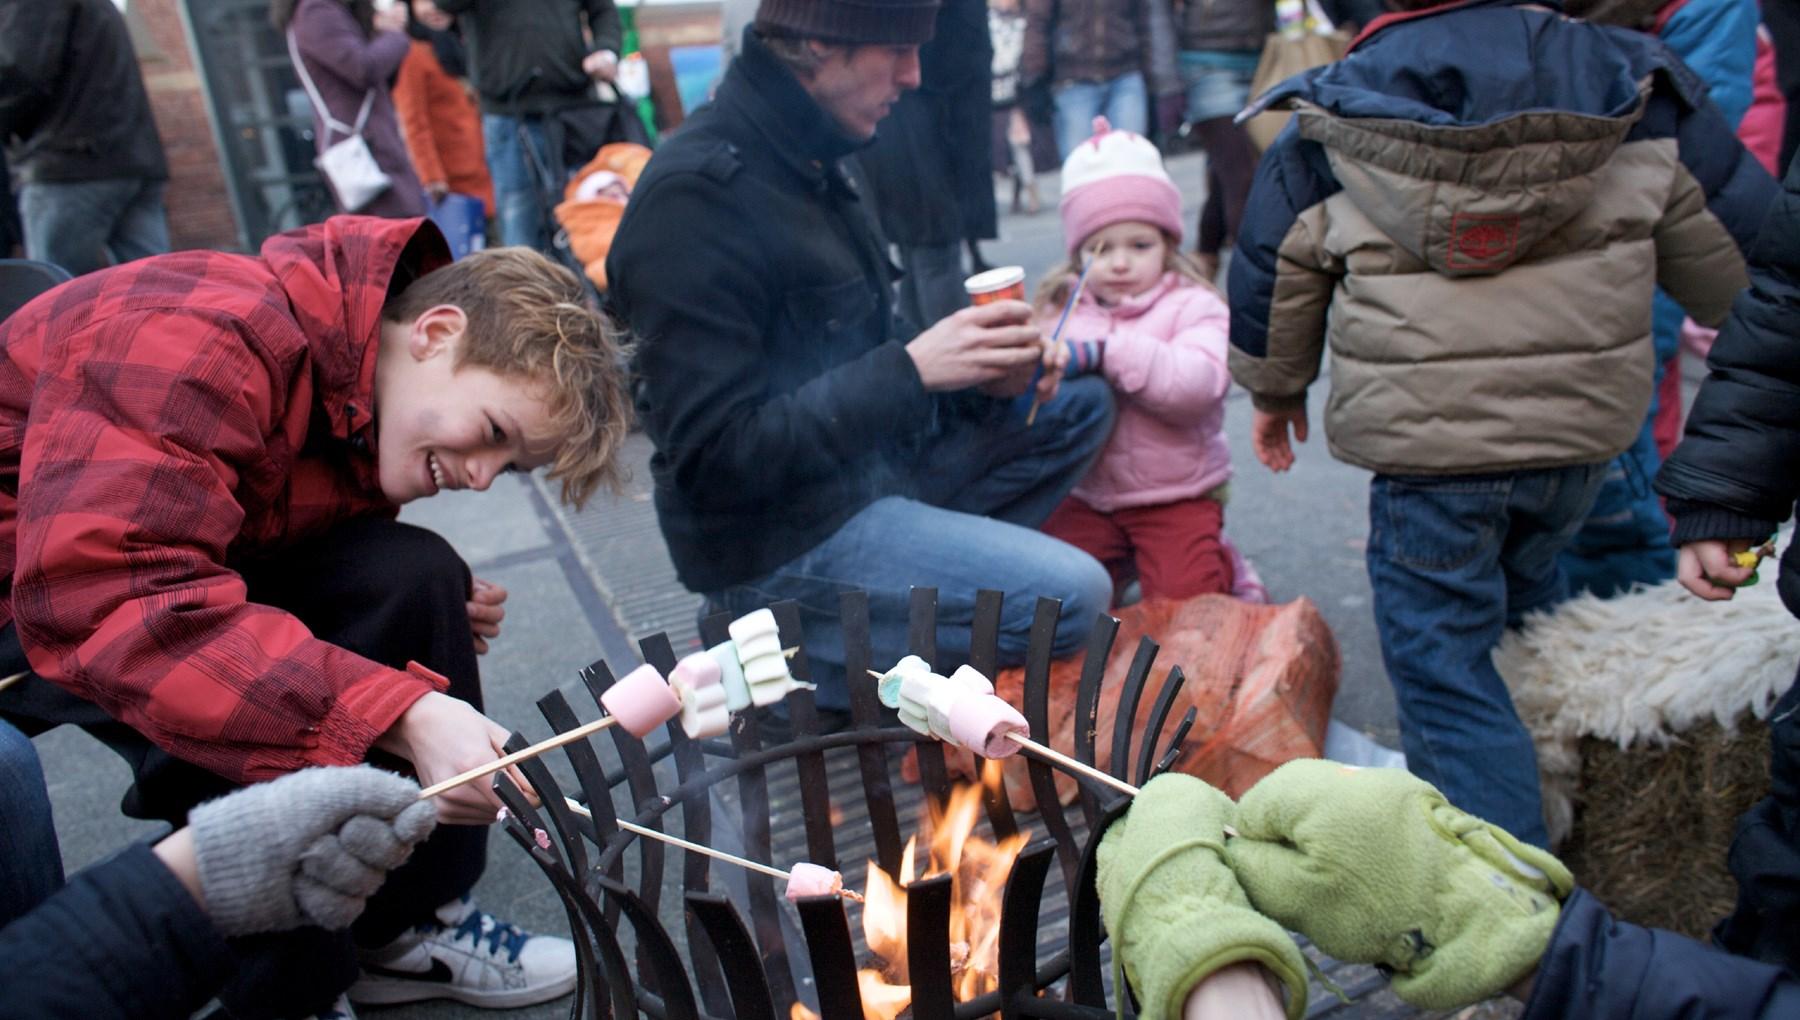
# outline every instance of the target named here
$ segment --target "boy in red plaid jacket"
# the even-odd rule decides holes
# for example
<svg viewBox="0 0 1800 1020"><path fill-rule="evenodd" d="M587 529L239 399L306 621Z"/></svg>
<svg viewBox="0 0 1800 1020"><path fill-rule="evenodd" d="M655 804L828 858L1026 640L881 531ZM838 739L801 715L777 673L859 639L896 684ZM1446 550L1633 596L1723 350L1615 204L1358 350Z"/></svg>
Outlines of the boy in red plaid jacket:
<svg viewBox="0 0 1800 1020"><path fill-rule="evenodd" d="M61 285L0 325L0 676L28 669L35 675L0 696L0 714L28 733L77 722L122 754L135 772L125 811L181 825L189 808L233 788L312 766L384 761L428 784L497 757L508 730L482 715L476 654L498 630L504 590L479 582L442 538L394 519L398 505L449 488L485 489L500 472L547 467L570 503L612 480L628 412L615 335L572 274L525 248L490 249L453 264L441 235L429 221L342 217L269 239L256 257L197 250L140 260ZM574 984L573 948L563 939L527 935L472 908L465 896L484 866L486 830L500 804L485 784L469 784L439 798L440 829L384 887L349 937L312 928L277 940L224 1001L236 1016L294 1015L325 1008L364 970L350 998L384 1003L446 994L475 1004L509 1007L560 995Z"/></svg>

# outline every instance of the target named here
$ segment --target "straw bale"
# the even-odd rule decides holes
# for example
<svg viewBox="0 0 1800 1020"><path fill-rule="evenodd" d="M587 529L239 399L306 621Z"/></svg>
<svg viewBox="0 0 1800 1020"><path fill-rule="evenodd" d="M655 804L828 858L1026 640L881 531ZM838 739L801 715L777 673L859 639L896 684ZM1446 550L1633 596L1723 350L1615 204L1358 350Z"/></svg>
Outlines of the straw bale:
<svg viewBox="0 0 1800 1020"><path fill-rule="evenodd" d="M1767 724L1747 715L1733 731L1710 721L1693 727L1677 741L1666 746L1643 745L1621 750L1614 742L1586 736L1579 743L1581 762L1571 834L1559 853L1581 883L1620 916L1635 923L1670 929L1702 940L1734 903L1737 889L1725 862L1736 819L1769 790Z"/></svg>

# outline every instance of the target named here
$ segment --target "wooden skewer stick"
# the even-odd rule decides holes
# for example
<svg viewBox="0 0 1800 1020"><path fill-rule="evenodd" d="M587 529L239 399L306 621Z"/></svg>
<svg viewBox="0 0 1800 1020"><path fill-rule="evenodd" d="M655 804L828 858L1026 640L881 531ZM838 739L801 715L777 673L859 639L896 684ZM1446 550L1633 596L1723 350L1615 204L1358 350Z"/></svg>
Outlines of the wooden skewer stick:
<svg viewBox="0 0 1800 1020"><path fill-rule="evenodd" d="M1107 245L1101 244L1086 258L1074 289L1069 298L1049 342L1051 349L1061 341L1062 333L1078 300L1084 289L1088 273L1106 249ZM1026 427L1032 427L1041 403L1035 393L1026 418Z"/></svg>
<svg viewBox="0 0 1800 1020"><path fill-rule="evenodd" d="M1139 789L1091 765L1057 751L1029 738L1009 732L1009 737L1021 747L1045 759L1062 765L1114 788L1129 795L1137 795ZM878 680L885 675L868 668L867 673Z"/></svg>
<svg viewBox="0 0 1800 1020"><path fill-rule="evenodd" d="M0 680L0 691L3 691L21 681L25 678L30 675L30 671L26 670L15 673Z"/></svg>
<svg viewBox="0 0 1800 1020"><path fill-rule="evenodd" d="M617 717L608 715L586 724L437 783L421 791L420 800L434 797L456 787L499 771L514 764L581 739L615 724ZM792 659L801 649L797 647L783 649L784 656ZM8 683L17 677L0 682L0 690Z"/></svg>
<svg viewBox="0 0 1800 1020"><path fill-rule="evenodd" d="M608 715L460 774L444 780L422 790L419 799L425 799L436 796L456 787L509 767L514 764L584 738L617 723L618 717Z"/></svg>
<svg viewBox="0 0 1800 1020"><path fill-rule="evenodd" d="M615 819L617 826L640 836L652 839L788 882L791 877L790 873L769 865L734 855L666 833L620 819ZM591 811L571 798L565 797L565 803L570 810L585 817L592 818ZM852 890L843 889L838 892L843 898L859 903L864 902L864 898Z"/></svg>
<svg viewBox="0 0 1800 1020"><path fill-rule="evenodd" d="M1061 765L1128 795L1135 796L1140 792L1139 788L1080 760L1060 752L1027 737L1014 733L1007 733L1008 737L1021 747L1044 759ZM1233 838L1238 835L1235 829L1226 825L1223 830ZM868 668L867 673L879 680L884 675Z"/></svg>

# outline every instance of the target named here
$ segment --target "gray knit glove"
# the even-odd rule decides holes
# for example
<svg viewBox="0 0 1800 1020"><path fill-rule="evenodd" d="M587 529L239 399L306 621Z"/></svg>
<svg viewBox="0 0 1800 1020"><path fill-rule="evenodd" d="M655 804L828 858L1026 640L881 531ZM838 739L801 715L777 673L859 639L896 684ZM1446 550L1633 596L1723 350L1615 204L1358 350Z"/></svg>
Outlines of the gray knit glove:
<svg viewBox="0 0 1800 1020"><path fill-rule="evenodd" d="M368 766L309 768L195 807L189 818L206 909L218 930L229 936L290 929L307 924L333 930L345 929L362 912L367 898L436 826L435 801L418 799L420 788L414 781Z"/></svg>

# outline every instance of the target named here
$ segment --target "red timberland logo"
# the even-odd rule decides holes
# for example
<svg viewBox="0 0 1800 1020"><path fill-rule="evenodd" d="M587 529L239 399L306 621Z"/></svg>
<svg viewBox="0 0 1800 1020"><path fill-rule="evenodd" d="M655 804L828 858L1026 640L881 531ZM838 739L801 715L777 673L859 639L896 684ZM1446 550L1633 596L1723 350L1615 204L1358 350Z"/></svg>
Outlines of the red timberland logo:
<svg viewBox="0 0 1800 1020"><path fill-rule="evenodd" d="M1457 213L1452 218L1447 261L1449 268L1473 270L1495 268L1508 262L1515 252L1518 237L1519 219L1518 214L1483 214Z"/></svg>

